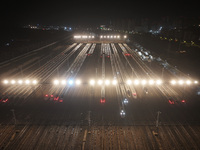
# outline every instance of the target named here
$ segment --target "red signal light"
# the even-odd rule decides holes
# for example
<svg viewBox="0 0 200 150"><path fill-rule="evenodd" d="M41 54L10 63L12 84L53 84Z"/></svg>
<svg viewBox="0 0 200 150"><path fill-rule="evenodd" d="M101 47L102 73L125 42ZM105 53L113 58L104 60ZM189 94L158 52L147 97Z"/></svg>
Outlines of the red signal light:
<svg viewBox="0 0 200 150"><path fill-rule="evenodd" d="M180 102L184 103L187 101L183 100Z"/></svg>
<svg viewBox="0 0 200 150"><path fill-rule="evenodd" d="M3 103L6 103L8 101L8 97L7 99L2 100Z"/></svg>
<svg viewBox="0 0 200 150"><path fill-rule="evenodd" d="M102 99L101 98L100 103L104 104L102 103L105 103L105 99Z"/></svg>
<svg viewBox="0 0 200 150"><path fill-rule="evenodd" d="M174 101L170 100L167 101L171 104L174 104Z"/></svg>
<svg viewBox="0 0 200 150"><path fill-rule="evenodd" d="M59 97L54 97L54 101L58 101L59 99Z"/></svg>
<svg viewBox="0 0 200 150"><path fill-rule="evenodd" d="M125 56L130 56L130 54L129 53L125 53Z"/></svg>

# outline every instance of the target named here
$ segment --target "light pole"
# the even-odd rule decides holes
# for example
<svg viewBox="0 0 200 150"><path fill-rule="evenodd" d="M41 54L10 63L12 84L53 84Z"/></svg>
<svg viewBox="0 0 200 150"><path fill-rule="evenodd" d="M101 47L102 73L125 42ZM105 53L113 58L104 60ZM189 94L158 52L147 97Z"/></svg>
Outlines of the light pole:
<svg viewBox="0 0 200 150"><path fill-rule="evenodd" d="M13 114L14 124L16 128L16 119L14 109L11 109L11 110Z"/></svg>
<svg viewBox="0 0 200 150"><path fill-rule="evenodd" d="M158 133L159 129L158 131L159 127L158 129L159 123L159 117L161 113L162 112L158 111L157 114L156 127L157 132L156 130L158 136Z"/></svg>
<svg viewBox="0 0 200 150"><path fill-rule="evenodd" d="M158 110L157 114L156 127L158 130L159 122L159 115L162 113L159 111Z"/></svg>
<svg viewBox="0 0 200 150"><path fill-rule="evenodd" d="M159 120L159 116L161 113L159 110L157 113L156 126L156 131L153 131L153 135L158 136L158 132Z"/></svg>

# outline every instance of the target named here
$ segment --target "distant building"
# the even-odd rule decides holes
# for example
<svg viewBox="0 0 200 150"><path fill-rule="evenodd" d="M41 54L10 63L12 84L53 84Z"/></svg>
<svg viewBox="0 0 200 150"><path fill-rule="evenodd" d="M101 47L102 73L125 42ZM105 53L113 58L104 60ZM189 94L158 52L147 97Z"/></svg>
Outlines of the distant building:
<svg viewBox="0 0 200 150"><path fill-rule="evenodd" d="M107 25L100 25L100 29L102 30L109 31L113 30L111 28L106 26Z"/></svg>
<svg viewBox="0 0 200 150"><path fill-rule="evenodd" d="M36 25L28 25L24 26L24 28L33 29L49 30L61 30L68 31L72 31L72 27L63 26L59 26L45 25L42 26L38 24Z"/></svg>

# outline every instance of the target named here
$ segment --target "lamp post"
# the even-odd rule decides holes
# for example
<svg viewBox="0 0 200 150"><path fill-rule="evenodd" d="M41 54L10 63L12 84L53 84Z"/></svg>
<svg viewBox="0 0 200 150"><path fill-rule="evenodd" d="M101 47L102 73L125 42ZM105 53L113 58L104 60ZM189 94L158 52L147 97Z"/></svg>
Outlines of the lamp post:
<svg viewBox="0 0 200 150"><path fill-rule="evenodd" d="M158 133L159 129L158 131L159 127L158 129L159 123L159 117L161 113L162 112L158 111L157 114L156 126L157 134L158 136Z"/></svg>
<svg viewBox="0 0 200 150"><path fill-rule="evenodd" d="M157 114L156 127L157 129L159 125L159 115L162 113L159 111L158 110Z"/></svg>
<svg viewBox="0 0 200 150"><path fill-rule="evenodd" d="M16 128L16 119L14 109L11 109L11 110L13 114L14 124Z"/></svg>

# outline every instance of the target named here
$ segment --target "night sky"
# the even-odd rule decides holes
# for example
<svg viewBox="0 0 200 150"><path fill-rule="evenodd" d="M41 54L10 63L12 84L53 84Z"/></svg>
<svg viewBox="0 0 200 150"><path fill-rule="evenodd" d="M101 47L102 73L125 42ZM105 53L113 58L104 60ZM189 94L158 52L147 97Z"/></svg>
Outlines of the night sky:
<svg viewBox="0 0 200 150"><path fill-rule="evenodd" d="M149 1L147 2L142 0L138 1L108 1L97 0L93 1L76 1L74 0L70 1L66 0L66 1L29 1L16 1L14 2L10 1L6 1L2 8L7 8L5 9L0 9L3 15L4 25L17 25L32 24L55 25L92 25L107 24L110 20L125 19L143 18L156 19L167 16L176 16L199 17L200 15L199 10L197 2L188 1L178 1L174 2L166 1Z"/></svg>

